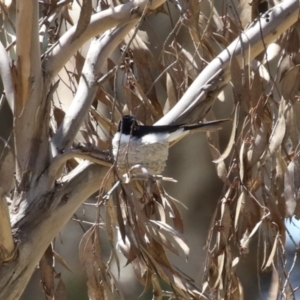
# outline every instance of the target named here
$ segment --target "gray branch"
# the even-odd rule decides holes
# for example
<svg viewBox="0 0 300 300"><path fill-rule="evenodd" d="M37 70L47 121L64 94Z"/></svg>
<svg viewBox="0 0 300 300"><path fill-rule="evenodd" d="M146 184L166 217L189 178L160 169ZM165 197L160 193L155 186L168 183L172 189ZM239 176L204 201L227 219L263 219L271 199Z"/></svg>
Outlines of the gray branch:
<svg viewBox="0 0 300 300"><path fill-rule="evenodd" d="M247 65L254 58L264 50L266 46L273 42L285 31L298 21L299 15L299 1L289 0L276 6L268 11L257 19L234 41L213 60L207 66L199 75L191 85L177 104L162 118L155 124L160 125L164 125L176 122L188 122L192 123L199 119L204 117L213 104L215 98L224 87L230 80L231 76L229 67L232 56L236 57L240 64L243 62Z"/></svg>

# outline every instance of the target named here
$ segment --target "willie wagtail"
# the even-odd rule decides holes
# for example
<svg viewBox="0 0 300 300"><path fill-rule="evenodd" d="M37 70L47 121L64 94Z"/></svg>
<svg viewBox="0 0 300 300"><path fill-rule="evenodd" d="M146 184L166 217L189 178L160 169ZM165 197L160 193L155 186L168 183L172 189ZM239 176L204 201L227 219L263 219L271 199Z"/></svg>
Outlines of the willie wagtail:
<svg viewBox="0 0 300 300"><path fill-rule="evenodd" d="M169 149L169 143L172 142L177 141L192 131L200 130L207 131L220 129L220 124L229 120L219 120L202 123L199 123L187 125L186 124L174 125L152 126L140 125L134 116L130 115L125 115L119 122L117 131L112 140L112 145L113 155L117 165L118 170L121 172L127 172L132 166L137 165L145 167L150 174L157 175L162 173L166 165Z"/></svg>

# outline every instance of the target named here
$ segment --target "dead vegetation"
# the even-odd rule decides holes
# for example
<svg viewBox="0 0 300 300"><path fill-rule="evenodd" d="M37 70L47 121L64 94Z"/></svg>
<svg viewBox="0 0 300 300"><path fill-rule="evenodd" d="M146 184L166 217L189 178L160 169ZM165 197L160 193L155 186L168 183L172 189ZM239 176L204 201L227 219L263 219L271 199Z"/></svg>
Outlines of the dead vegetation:
<svg viewBox="0 0 300 300"><path fill-rule="evenodd" d="M0 1L1 17L0 71L2 82L1 117L7 102L13 117L13 123L7 122L7 139L2 139L0 178L0 251L0 299L19 299L37 265L40 269L42 286L47 299L67 299L66 287L54 268L54 259L68 269L66 262L54 249L51 242L89 196L98 215L83 236L79 246L79 256L86 275L89 299L123 299L123 293L111 269L112 262L116 263L119 272L123 272L118 258L123 255L131 266L138 281L147 289L153 289L153 299L244 299L243 288L235 270L244 256L255 255L260 269L273 272L267 299L296 299L296 287L290 281L295 263L287 269L285 254L286 234L285 218L300 217L299 198L300 179L299 142L299 80L300 68L298 15L300 6L297 1L286 0L282 3L269 3L269 7L263 1L242 2L236 5L228 1L210 1L166 2L162 0L134 1L123 4L103 1L18 1ZM185 239L184 224L178 205L181 199L175 199L164 190L163 181L173 178L128 172L124 177L117 173L110 155L110 143L118 122L124 112L130 112L146 124L190 123L205 119L214 119L212 106L216 100L232 105L232 131L225 150L220 150L218 133L207 133L207 138L218 176L224 184L207 239L206 266L201 289L188 277L170 263L167 251L185 257L189 255L189 246ZM100 231L105 231L111 248L109 260L102 256ZM249 242L258 236L259 248L256 253L249 253ZM62 91L63 86L72 98L69 106ZM75 6L81 13L77 16L71 13ZM298 247L295 243L295 262Z"/></svg>

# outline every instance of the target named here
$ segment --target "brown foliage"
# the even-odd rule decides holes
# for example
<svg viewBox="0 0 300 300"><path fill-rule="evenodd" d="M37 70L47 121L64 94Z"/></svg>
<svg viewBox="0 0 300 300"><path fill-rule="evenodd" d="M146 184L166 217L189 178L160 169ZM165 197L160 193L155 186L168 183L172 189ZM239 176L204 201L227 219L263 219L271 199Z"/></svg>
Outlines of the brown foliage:
<svg viewBox="0 0 300 300"><path fill-rule="evenodd" d="M112 263L121 273L120 256L126 257L126 265L131 265L137 280L147 289L152 288L153 299L244 299L244 292L237 270L242 259L251 253L250 243L254 237L259 237L259 248L255 254L260 269L273 272L269 290L269 298L284 297L285 293L295 296L296 287L292 286L290 279L295 263L288 270L285 261L286 229L285 218L300 218L299 101L300 80L299 31L297 27L288 30L270 45L263 41L265 51L256 57L250 55L252 48L241 48L240 53L230 54L230 62L208 78L199 95L195 95L189 106L178 114L178 120L197 121L214 118L213 104L230 79L231 94L224 94L224 101L232 110L232 130L225 150L220 149L218 132L207 132L207 139L217 174L224 184L207 239L207 253L202 288L170 262L169 253L188 258L190 249L185 236L183 219L176 199L165 191L162 181L177 181L160 175L150 175L142 167L135 167L120 175L110 155L112 138L122 115L131 113L145 124L153 124L171 112L183 96L193 89L192 84L207 66L221 60L219 54L234 41L242 38L242 30L270 17L271 12L261 15L266 9L265 1L254 1L251 9L244 0L239 8L231 5L193 0L173 5L180 16L170 10L173 4L167 3L159 10L163 16L147 16L153 11L151 0L140 7L138 2L130 11L130 16L121 21L115 29L95 38L89 47L88 53L80 49L85 40L85 34L95 36L96 9L105 8L103 15L106 26L113 18L105 18L111 4L104 1L97 1L97 6L92 7L93 1L83 1L77 23L69 10L75 4L70 1L44 1L25 12L22 2L17 1L17 17L10 3L0 1L2 34L5 43L0 49L6 56L0 60L1 75L5 86L5 94L14 115L14 122L10 129L15 138L12 148L1 139L0 191L3 219L12 220L11 250L1 249L1 261L10 263L17 258L27 241L19 232L24 216L17 213L24 208L25 215L32 213L29 206L41 199L37 206L47 210L44 216L37 216L31 226L37 226L49 217L70 200L72 191L80 185L78 193L85 189L81 182L94 178L81 178L72 186L68 186L86 160L109 168L102 182L97 183L97 195L92 197L92 205L96 216L94 220L76 220L89 226L79 244L79 257L87 279L89 299L124 299L121 288L111 269ZM69 266L45 238L44 255L38 257L42 288L47 299L67 299L66 288L60 274L55 271L55 261L70 271ZM103 253L103 231L110 247L110 254L108 260ZM70 109L62 92L62 86L66 87L73 102ZM73 207L72 214L94 191L82 193L79 205ZM30 27L30 37L25 36L26 26L13 27L15 18L20 23ZM65 58L59 47L70 53L69 62L60 66ZM156 19L167 29L157 33ZM55 235L67 221L56 224ZM8 57L16 54L19 58L10 64ZM5 80L6 68L10 65L9 78ZM63 28L65 23L75 24L73 28ZM9 27L17 40L10 40ZM126 8L125 4L117 7L116 12ZM136 168L142 168L140 173L134 172ZM167 20L171 25L169 29L165 24ZM10 217L6 211L10 205ZM39 13L40 20L33 18ZM260 31L255 34L261 39ZM6 222L10 232L10 222Z"/></svg>

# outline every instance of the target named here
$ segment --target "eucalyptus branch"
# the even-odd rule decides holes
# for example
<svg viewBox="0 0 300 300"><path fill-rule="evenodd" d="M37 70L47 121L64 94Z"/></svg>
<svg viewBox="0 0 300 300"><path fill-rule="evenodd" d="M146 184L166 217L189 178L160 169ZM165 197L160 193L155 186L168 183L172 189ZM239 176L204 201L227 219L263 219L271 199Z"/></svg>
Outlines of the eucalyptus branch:
<svg viewBox="0 0 300 300"><path fill-rule="evenodd" d="M41 63L39 59L40 55L39 37L38 30L38 1L33 1L26 3L21 0L17 1L17 8L18 19L16 31L17 39L16 46L18 61L18 82L21 86L18 86L18 97L16 105L16 111L19 117L20 116L26 104L30 99L32 94L37 94L36 90L41 91L36 81L41 80ZM35 80L33 85L32 78ZM30 36L28 36L28 32L30 32ZM27 31L29 27L31 30Z"/></svg>
<svg viewBox="0 0 300 300"><path fill-rule="evenodd" d="M266 45L268 45L278 38L281 34L293 25L299 19L299 1L287 0L269 10L253 22L246 30L212 61L208 65L199 75L191 85L177 104L162 118L155 125L161 125L170 124L174 122L193 122L200 118L203 118L212 105L215 97L229 81L231 77L229 68L232 56L235 56L239 63L243 62L246 66L254 58L264 50Z"/></svg>
<svg viewBox="0 0 300 300"><path fill-rule="evenodd" d="M77 39L72 42L72 40L76 30L76 25L69 29L49 51L45 55L43 63L43 68L45 76L51 81L53 78L72 56L82 45L93 37L102 33L112 28L122 26L132 21L139 19L141 13L148 2L148 0L140 0L136 1L131 1L122 5L117 6L95 14L91 17L91 21L84 33ZM153 0L149 6L150 11L155 9L164 3L166 0Z"/></svg>
<svg viewBox="0 0 300 300"><path fill-rule="evenodd" d="M94 163L102 165L102 166L111 167L112 163L112 159L109 155L108 151L102 151L94 148L88 147L79 146L79 147L66 150L63 154L60 154L55 157L52 162L47 172L48 176L51 178L55 179L58 172L67 160L74 158L78 158L87 160Z"/></svg>
<svg viewBox="0 0 300 300"><path fill-rule="evenodd" d="M53 155L70 146L74 139L83 121L87 114L97 92L99 88L98 80L104 70L104 66L107 58L123 39L128 32L133 28L136 23L136 20L126 25L108 32L101 37L93 40L91 44L87 55L78 87L77 92L71 105L64 118L62 123L52 141L52 149Z"/></svg>
<svg viewBox="0 0 300 300"><path fill-rule="evenodd" d="M36 157L36 153L33 153L34 135L43 127L41 123L46 119L40 115L44 112L42 105L42 100L44 95L43 90L43 81L41 69L40 52L38 25L38 18L39 12L38 1L32 1L26 2L18 0L17 5L16 49L18 58L17 63L17 73L15 85L16 89L16 99L14 107L15 111L15 122L14 126L16 157L17 165L16 176L18 181L21 182L24 173L38 171L39 168L32 170L30 164L32 161L32 154ZM45 137L39 136L40 141Z"/></svg>
<svg viewBox="0 0 300 300"><path fill-rule="evenodd" d="M55 187L47 193L41 196L38 201L34 201L29 207L24 206L20 208L19 214L27 217L12 219L12 229L19 241L18 250L18 255L15 260L0 269L0 299L14 300L20 297L40 259L50 243L54 238L62 227L67 223L78 208L87 198L100 189L102 181L106 173L106 169L98 165L87 163L82 163L80 168L76 168L79 172L72 172L62 184ZM8 279L7 274L12 274Z"/></svg>

